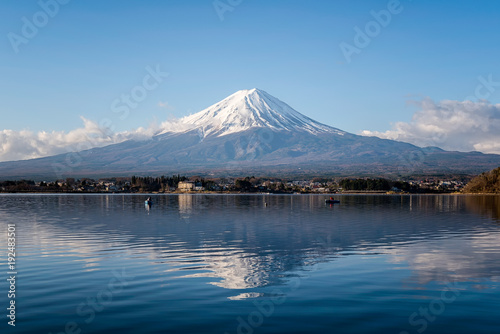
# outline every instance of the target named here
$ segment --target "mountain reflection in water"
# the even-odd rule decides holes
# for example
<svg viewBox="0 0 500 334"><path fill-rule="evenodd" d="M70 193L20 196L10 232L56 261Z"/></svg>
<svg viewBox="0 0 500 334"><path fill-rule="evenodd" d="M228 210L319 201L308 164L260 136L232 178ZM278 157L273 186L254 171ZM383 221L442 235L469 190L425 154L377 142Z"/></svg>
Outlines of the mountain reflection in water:
<svg viewBox="0 0 500 334"><path fill-rule="evenodd" d="M31 213L32 219L25 217L26 223L31 225L33 242L39 243L43 254L43 243L47 240L57 241L60 247L70 247L91 268L99 266L99 251L128 248L154 262L158 261L168 264L167 271L180 273L178 277L213 277L212 284L229 289L244 289L269 285L280 285L289 275L301 275L316 263L334 261L338 257L353 254L387 254L394 263L407 263L419 281L486 278L497 280L500 268L499 233L491 222L499 223L500 196L341 196L341 206L325 206L322 196L293 195L287 196L265 195L201 195L183 194L170 196L153 196L154 206L149 216L143 215L142 196L120 195L78 196L18 196L8 199L26 207L33 201L41 209ZM6 204L2 201L2 221L13 221ZM62 215L53 219L54 210ZM54 233L66 236L62 238L54 238Z"/></svg>
<svg viewBox="0 0 500 334"><path fill-rule="evenodd" d="M235 319L256 310L251 301L268 301L277 296L290 300L276 311L282 315L265 319L271 333L275 325L290 332L312 332L323 333L325 329L342 325L342 332L366 332L381 333L416 330L408 324L408 316L420 307L419 301L434 298L448 282L460 283L468 298L456 301L456 312L440 318L446 328L453 327L455 333L467 333L461 321L482 323L485 334L496 321L487 314L495 308L500 278L500 196L424 195L339 195L340 204L328 205L320 195L152 195L153 207L145 211L143 195L58 195L0 195L0 224L15 223L23 289L19 302L24 308L27 334L36 330L61 332L66 321L82 320L75 311L80 303L107 284L115 271L125 270L135 279L121 295L113 296L113 306L87 327L88 333L123 328L147 333L183 331L190 326L192 317L197 319L195 332L234 332L238 324ZM315 322L302 321L300 328L295 320L307 313ZM158 319L143 327L140 319L157 315ZM0 244L7 243L6 234L1 233ZM370 321L356 321L361 316ZM6 290L6 283L2 282L0 288ZM161 321L167 314L169 321Z"/></svg>

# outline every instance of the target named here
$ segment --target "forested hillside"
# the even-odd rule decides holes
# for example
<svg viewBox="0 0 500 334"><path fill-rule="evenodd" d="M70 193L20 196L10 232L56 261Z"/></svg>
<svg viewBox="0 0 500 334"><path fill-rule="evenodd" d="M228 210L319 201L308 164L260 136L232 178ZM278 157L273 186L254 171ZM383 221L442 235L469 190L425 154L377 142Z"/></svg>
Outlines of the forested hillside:
<svg viewBox="0 0 500 334"><path fill-rule="evenodd" d="M480 175L472 179L466 186L463 191L467 193L500 193L500 167L491 171L483 173Z"/></svg>

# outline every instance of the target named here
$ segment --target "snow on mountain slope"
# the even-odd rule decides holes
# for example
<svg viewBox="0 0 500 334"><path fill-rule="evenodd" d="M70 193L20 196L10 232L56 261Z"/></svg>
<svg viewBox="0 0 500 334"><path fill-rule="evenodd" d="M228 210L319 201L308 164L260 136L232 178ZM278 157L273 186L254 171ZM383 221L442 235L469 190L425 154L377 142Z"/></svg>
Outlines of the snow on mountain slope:
<svg viewBox="0 0 500 334"><path fill-rule="evenodd" d="M31 160L0 162L0 179L25 179L50 180L54 178L63 179L70 177L103 177L141 174L160 175L166 171L199 175L234 176L263 175L314 175L388 175L400 175L404 173L429 174L478 173L498 167L500 163L500 155L488 155L477 153L446 152L436 148L424 149L406 143L372 137L366 137L348 133L317 122L299 113L281 101L260 90L254 89L237 92L218 103L198 113L173 122L162 124L164 133L145 140L133 139L99 148Z"/></svg>
<svg viewBox="0 0 500 334"><path fill-rule="evenodd" d="M335 133L339 135L346 134L343 131L317 122L301 114L282 101L259 89L253 89L249 90L241 90L231 95L225 99L195 114L180 119L175 129L164 130L161 134L176 132L184 132L191 130L197 129L202 137L213 136L222 136L247 130L253 128L268 128L276 130L300 131L304 131L315 134L320 133Z"/></svg>

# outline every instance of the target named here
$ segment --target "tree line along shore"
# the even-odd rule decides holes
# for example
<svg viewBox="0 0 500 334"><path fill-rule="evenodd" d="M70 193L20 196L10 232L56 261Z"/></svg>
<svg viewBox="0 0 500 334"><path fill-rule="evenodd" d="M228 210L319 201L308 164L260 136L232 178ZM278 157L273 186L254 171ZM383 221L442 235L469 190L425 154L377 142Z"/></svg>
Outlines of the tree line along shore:
<svg viewBox="0 0 500 334"><path fill-rule="evenodd" d="M388 193L500 193L500 167L472 178L460 177L453 179L442 179L435 177L414 178L406 181L381 178L324 178L318 177L307 180L295 180L276 178L257 177L253 176L241 178L205 178L197 176L183 176L179 175L155 177L146 176L116 177L95 180L91 178L56 180L50 182L27 180L0 181L0 192L9 193L155 193L202 192L251 193L265 192L274 193L354 193L359 192Z"/></svg>

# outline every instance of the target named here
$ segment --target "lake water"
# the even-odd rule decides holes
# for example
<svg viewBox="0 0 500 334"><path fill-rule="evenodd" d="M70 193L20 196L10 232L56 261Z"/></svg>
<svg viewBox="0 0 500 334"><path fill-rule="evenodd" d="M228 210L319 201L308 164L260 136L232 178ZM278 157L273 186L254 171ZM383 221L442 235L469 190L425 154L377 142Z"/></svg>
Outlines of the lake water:
<svg viewBox="0 0 500 334"><path fill-rule="evenodd" d="M499 333L500 322L500 196L370 196L337 196L341 204L325 205L324 196L310 195L152 195L154 204L148 212L144 205L145 195L0 195L0 273L1 333L368 333ZM16 327L8 324L7 224L16 224Z"/></svg>

